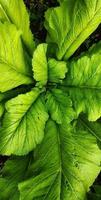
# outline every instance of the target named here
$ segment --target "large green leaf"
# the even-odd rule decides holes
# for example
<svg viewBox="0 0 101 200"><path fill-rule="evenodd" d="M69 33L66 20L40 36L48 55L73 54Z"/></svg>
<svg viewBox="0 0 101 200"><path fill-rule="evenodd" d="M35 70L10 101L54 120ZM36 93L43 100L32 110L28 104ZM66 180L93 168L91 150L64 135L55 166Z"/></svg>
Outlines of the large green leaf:
<svg viewBox="0 0 101 200"><path fill-rule="evenodd" d="M64 84L66 87L64 88L65 92L67 91L71 97L73 102L73 105L77 114L77 115L82 112L88 113L87 114L90 121L96 121L101 115L101 43L98 43L98 44L92 47L88 52L84 54L78 59L76 59L72 60L68 66L69 68L69 72L68 72L66 80L65 79Z"/></svg>
<svg viewBox="0 0 101 200"><path fill-rule="evenodd" d="M62 81L62 79L66 78L65 77L65 73L66 74L68 70L67 71L67 66L66 62L62 61L57 61L56 59L50 58L48 60L47 56L48 50L48 45L44 43L45 44L42 44L38 45L37 49L34 51L32 64L33 66L33 76L37 83L37 86L41 87L46 85L48 83L46 82L53 83L58 83Z"/></svg>
<svg viewBox="0 0 101 200"><path fill-rule="evenodd" d="M54 121L49 120L46 127L46 134L44 139L42 143L36 150L34 155L35 161L32 166L33 174L32 178L23 182L19 184L20 196L21 194L20 200L28 199L29 200L68 200L66 199L73 200L84 200L87 192L100 171L101 152L97 146L95 137L90 133L90 131L82 126L80 121L78 121L78 124L72 127L69 125L63 125L65 126L57 125Z"/></svg>
<svg viewBox="0 0 101 200"><path fill-rule="evenodd" d="M99 0L75 0L69 1L71 0L65 0L61 5L61 6L56 8L52 8L47 11L45 16L46 20L45 22L45 26L48 32L48 37L47 41L53 43L57 44L57 57L60 61L63 57L63 59L67 60L78 48L82 43L98 26L101 22L101 1Z"/></svg>
<svg viewBox="0 0 101 200"><path fill-rule="evenodd" d="M40 91L36 88L33 89L33 90L25 94L18 95L18 96L10 100L6 103L6 112L3 119L3 123L2 127L0 131L0 153L2 154L9 155L11 154L22 155L26 154L34 148L42 141L44 134L45 122L46 122L48 118L48 114L46 112L44 104L40 96Z"/></svg>
<svg viewBox="0 0 101 200"><path fill-rule="evenodd" d="M31 71L25 60L25 59L21 42L20 35L21 37L21 32L16 29L15 25L10 24L7 22L3 23L5 24L0 23L0 91L3 92L9 90L22 84L28 84L33 82L31 75Z"/></svg>
<svg viewBox="0 0 101 200"><path fill-rule="evenodd" d="M12 158L6 162L5 166L4 167L1 171L0 182L0 199L3 200L19 200L19 194L18 187L18 183L22 181L23 179L24 181L25 176L29 166L31 160L31 156L27 156L25 157L16 157Z"/></svg>
<svg viewBox="0 0 101 200"><path fill-rule="evenodd" d="M23 2L23 0L0 0L0 19L2 22L7 21L8 21L16 25L17 28L21 30L22 34L22 38L26 46L31 54L33 53L34 44L33 41L33 37L30 29L29 18L26 8Z"/></svg>

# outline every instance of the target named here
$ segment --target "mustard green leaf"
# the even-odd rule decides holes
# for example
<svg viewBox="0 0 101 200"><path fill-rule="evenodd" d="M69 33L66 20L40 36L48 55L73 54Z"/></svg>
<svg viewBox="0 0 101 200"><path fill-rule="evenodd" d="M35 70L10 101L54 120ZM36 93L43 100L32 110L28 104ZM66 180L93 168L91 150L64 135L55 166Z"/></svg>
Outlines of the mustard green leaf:
<svg viewBox="0 0 101 200"><path fill-rule="evenodd" d="M93 89L87 89L73 88L69 89L71 88L64 88L64 92L67 92L68 96L69 94L72 100L72 103L77 116L81 113L83 112L83 113L87 114L89 122L90 121L95 121L100 118L101 114L101 90L97 91L95 89L91 90Z"/></svg>
<svg viewBox="0 0 101 200"><path fill-rule="evenodd" d="M48 77L49 82L58 83L60 82L60 84L65 77L68 70L66 62L62 61L58 61L55 59L51 59L53 58L49 59L48 64L48 71L49 79Z"/></svg>
<svg viewBox="0 0 101 200"><path fill-rule="evenodd" d="M57 61L56 59L50 58L48 59L47 57L48 45L44 43L45 44L42 44L38 45L38 46L35 51L34 51L32 64L33 68L33 76L36 81L36 85L40 87L45 86L48 82L51 83L58 83L60 82L61 84L62 79L64 79L66 74L68 70L67 65L67 63L63 61Z"/></svg>
<svg viewBox="0 0 101 200"><path fill-rule="evenodd" d="M60 60L62 59L67 60L78 48L84 41L98 26L101 22L101 1L99 0L84 0L86 1L78 0L73 1L75 0L69 1L71 0L65 0L59 7L55 8L51 8L46 12L45 17L46 21L45 22L45 26L48 32L48 36L47 41L53 43L57 44L56 54L58 59Z"/></svg>
<svg viewBox="0 0 101 200"><path fill-rule="evenodd" d="M70 97L64 92L60 89L53 89L48 92L47 91L46 100L46 104L47 110L48 110L50 114L52 119L56 121L58 124L67 123L67 124L75 118L75 114L72 107L72 103Z"/></svg>
<svg viewBox="0 0 101 200"><path fill-rule="evenodd" d="M30 200L48 200L68 200L66 199L73 200L84 200L86 196L86 192L89 191L89 188L92 184L100 171L101 152L98 147L96 141L95 137L91 134L89 130L82 127L80 127L80 121L73 127L65 125L61 126L50 120L49 120L46 126L46 134L43 141L40 146L36 149L34 154L35 160L33 164L33 175L30 179L26 180L19 184L20 196L20 200L24 200L26 198Z"/></svg>
<svg viewBox="0 0 101 200"><path fill-rule="evenodd" d="M73 105L78 116L81 112L87 113L89 121L96 121L101 115L101 43L99 43L90 48L92 49L90 49L87 53L85 53L79 58L72 60L68 66L69 70L66 79L64 80L64 84L66 87L64 88L65 92L69 93L70 96L73 102Z"/></svg>
<svg viewBox="0 0 101 200"><path fill-rule="evenodd" d="M90 122L86 119L84 115L80 115L81 121L82 121L82 125L89 130L91 131L89 132L93 133L91 134L95 136L98 142L99 147L101 148L101 119L98 120L94 122Z"/></svg>
<svg viewBox="0 0 101 200"><path fill-rule="evenodd" d="M2 116L5 110L5 103L12 98L16 97L18 94L24 93L28 92L30 88L29 87L30 87L28 84L28 87L25 87L16 88L12 90L7 91L3 93L0 92L0 118Z"/></svg>
<svg viewBox="0 0 101 200"><path fill-rule="evenodd" d="M3 22L7 21L12 23L16 25L17 29L19 29L22 33L22 35L21 35L25 45L28 49L31 55L33 53L34 45L33 37L31 32L30 27L29 16L26 8L24 4L23 0L0 0L0 20Z"/></svg>
<svg viewBox="0 0 101 200"><path fill-rule="evenodd" d="M11 89L23 84L29 84L33 82L33 80L31 76L31 71L29 67L26 62L24 55L20 37L21 36L21 32L16 29L15 25L10 24L7 22L3 23L5 24L0 23L0 63L0 91L3 92L4 92Z"/></svg>
<svg viewBox="0 0 101 200"><path fill-rule="evenodd" d="M44 136L44 132L45 124L48 118L48 114L46 113L45 106L40 96L40 90L36 88L33 89L33 90L25 94L18 95L18 96L8 101L5 106L6 108L6 112L3 119L3 124L1 128L0 135L0 153L6 155L14 154L19 155L24 155L35 148L37 144L39 144L42 140Z"/></svg>
<svg viewBox="0 0 101 200"><path fill-rule="evenodd" d="M34 78L37 82L37 85L41 86L40 87L45 85L47 83L48 77L48 67L46 54L47 52L47 44L40 44L34 52L32 64L33 64L33 71L34 75L33 73Z"/></svg>
<svg viewBox="0 0 101 200"><path fill-rule="evenodd" d="M89 51L88 51L82 55L80 56L82 57L72 60L68 65L70 70L66 80L69 86L70 85L77 86L83 88L85 87L90 88L100 89L101 87L101 82L100 78L101 74L101 42L98 43L89 49Z"/></svg>

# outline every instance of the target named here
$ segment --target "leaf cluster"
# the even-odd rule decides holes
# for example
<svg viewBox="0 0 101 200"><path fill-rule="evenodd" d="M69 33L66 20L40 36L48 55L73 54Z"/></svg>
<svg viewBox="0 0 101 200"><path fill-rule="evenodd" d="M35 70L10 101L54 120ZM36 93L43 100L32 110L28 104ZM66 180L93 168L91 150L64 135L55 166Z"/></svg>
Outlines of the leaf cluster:
<svg viewBox="0 0 101 200"><path fill-rule="evenodd" d="M11 0L0 0L0 92L0 119L1 123L0 132L0 155L11 156L1 171L0 182L0 200L22 200L26 199L31 200L86 200L88 191L90 198L99 199L100 195L100 186L96 186L95 190L97 194L93 195L89 191L91 186L101 170L101 119L100 121L101 113L101 42L99 42L77 57L72 56L80 46L97 28L101 22L101 0L59 0L59 6L48 9L45 13L45 20L44 25L47 31L47 36L44 43L37 44L35 39L31 32L30 27L29 16L23 1Z"/></svg>

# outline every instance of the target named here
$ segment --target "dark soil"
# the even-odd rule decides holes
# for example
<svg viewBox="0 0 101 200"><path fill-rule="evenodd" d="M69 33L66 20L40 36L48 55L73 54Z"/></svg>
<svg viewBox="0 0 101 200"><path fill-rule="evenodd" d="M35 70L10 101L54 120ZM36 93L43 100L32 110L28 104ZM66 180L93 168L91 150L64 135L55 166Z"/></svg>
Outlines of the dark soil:
<svg viewBox="0 0 101 200"><path fill-rule="evenodd" d="M34 34L35 38L39 41L44 42L46 37L46 31L44 27L44 14L46 10L50 7L54 7L58 5L57 1L55 0L25 0L25 2L30 13L31 29Z"/></svg>
<svg viewBox="0 0 101 200"><path fill-rule="evenodd" d="M0 169L3 168L5 161L9 158L6 156L0 156Z"/></svg>
<svg viewBox="0 0 101 200"><path fill-rule="evenodd" d="M89 38L86 39L86 40L78 49L74 54L73 56L77 56L81 54L79 53L81 53L88 50L90 46L91 47L94 43L96 43L101 40L101 23L96 30L94 30L96 31L92 33L89 37Z"/></svg>

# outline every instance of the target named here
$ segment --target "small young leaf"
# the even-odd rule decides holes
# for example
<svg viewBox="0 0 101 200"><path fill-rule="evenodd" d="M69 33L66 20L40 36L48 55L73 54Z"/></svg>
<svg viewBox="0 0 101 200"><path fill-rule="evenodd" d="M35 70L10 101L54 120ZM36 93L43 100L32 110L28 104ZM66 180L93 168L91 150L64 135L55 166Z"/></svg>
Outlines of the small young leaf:
<svg viewBox="0 0 101 200"><path fill-rule="evenodd" d="M34 74L33 73L34 78L37 82L37 85L42 86L43 86L47 83L48 77L48 67L46 54L47 50L47 44L40 44L35 51L33 57L33 64L32 62L33 66L33 70Z"/></svg>
<svg viewBox="0 0 101 200"><path fill-rule="evenodd" d="M46 98L46 105L48 110L50 114L52 119L56 121L58 124L67 123L67 124L74 119L75 115L75 114L72 108L72 103L70 97L64 92L60 89L51 89L53 90L49 90L51 91L47 93Z"/></svg>
<svg viewBox="0 0 101 200"><path fill-rule="evenodd" d="M55 59L49 59L48 64L49 72L48 70L49 79L48 77L49 81L49 82L58 83L60 82L61 83L63 79L64 79L66 74L68 70L66 62L62 61L58 61Z"/></svg>
<svg viewBox="0 0 101 200"><path fill-rule="evenodd" d="M60 82L61 84L61 80L65 78L65 74L66 74L68 70L67 67L67 63L63 61L58 61L55 59L50 58L49 60L47 57L47 51L48 45L44 43L45 44L42 44L38 45L37 49L34 51L32 64L33 66L33 76L37 83L37 86L41 87L46 85L48 83L46 82L54 83L58 83Z"/></svg>

